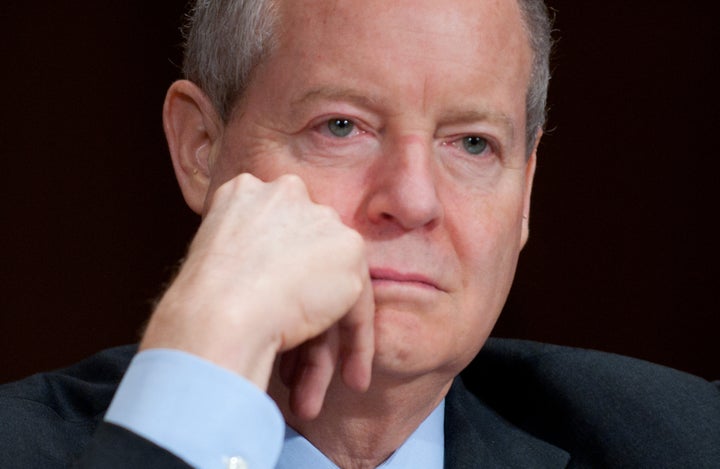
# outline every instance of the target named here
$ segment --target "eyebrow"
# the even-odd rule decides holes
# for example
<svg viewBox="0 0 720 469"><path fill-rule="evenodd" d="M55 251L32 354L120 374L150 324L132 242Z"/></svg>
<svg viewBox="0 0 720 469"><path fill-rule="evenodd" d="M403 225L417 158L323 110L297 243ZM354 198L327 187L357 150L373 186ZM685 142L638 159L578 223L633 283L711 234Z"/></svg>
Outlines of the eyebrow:
<svg viewBox="0 0 720 469"><path fill-rule="evenodd" d="M357 93L357 91L349 88L327 87L319 87L310 90L299 98L292 101L290 106L295 107L301 106L309 102L321 100L337 100L349 102L366 108L377 109L380 105L380 100L376 98Z"/></svg>
<svg viewBox="0 0 720 469"><path fill-rule="evenodd" d="M365 108L376 109L381 107L381 100L375 97L364 95L350 88L320 86L310 90L290 103L293 109L314 101L327 100L335 100L349 102ZM474 109L445 112L440 120L446 125L464 124L471 122L489 122L502 128L507 134L511 142L514 141L516 132L513 120L506 113Z"/></svg>
<svg viewBox="0 0 720 469"><path fill-rule="evenodd" d="M502 128L508 135L512 142L515 137L516 131L514 122L510 116L504 113L491 111L470 109L471 110L452 111L443 115L442 122L446 125L464 124L470 122L489 122Z"/></svg>

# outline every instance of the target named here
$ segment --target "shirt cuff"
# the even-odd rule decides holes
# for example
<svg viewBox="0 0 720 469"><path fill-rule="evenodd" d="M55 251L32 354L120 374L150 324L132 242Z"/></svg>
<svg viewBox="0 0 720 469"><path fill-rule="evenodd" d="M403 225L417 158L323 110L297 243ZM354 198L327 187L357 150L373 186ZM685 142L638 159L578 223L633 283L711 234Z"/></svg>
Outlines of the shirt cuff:
<svg viewBox="0 0 720 469"><path fill-rule="evenodd" d="M268 395L246 379L226 369L186 352L164 349L152 349L140 352L133 359L106 413L105 420L128 429L173 453L195 467L211 469L232 466L233 462L244 460L249 468L273 468L282 449L285 425L279 409Z"/></svg>

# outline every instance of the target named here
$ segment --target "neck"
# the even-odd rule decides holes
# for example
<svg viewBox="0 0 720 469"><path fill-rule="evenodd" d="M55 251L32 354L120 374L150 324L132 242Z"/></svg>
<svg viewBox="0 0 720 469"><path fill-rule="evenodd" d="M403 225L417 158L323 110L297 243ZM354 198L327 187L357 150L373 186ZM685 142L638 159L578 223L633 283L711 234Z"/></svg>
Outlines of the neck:
<svg viewBox="0 0 720 469"><path fill-rule="evenodd" d="M374 376L370 389L364 393L355 392L344 386L336 375L331 383L322 410L318 417L310 421L301 420L291 412L288 403L289 392L276 373L271 378L269 392L280 408L288 425L306 438L325 455L341 468L375 468L393 454L439 404L449 390L452 379L428 375L413 379L400 381Z"/></svg>

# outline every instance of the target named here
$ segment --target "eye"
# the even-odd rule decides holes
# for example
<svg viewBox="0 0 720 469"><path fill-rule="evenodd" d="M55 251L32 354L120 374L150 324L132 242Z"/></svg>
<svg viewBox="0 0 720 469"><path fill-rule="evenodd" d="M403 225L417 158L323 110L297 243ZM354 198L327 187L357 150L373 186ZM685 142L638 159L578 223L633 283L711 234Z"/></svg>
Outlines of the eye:
<svg viewBox="0 0 720 469"><path fill-rule="evenodd" d="M473 155L480 155L486 150L488 146L488 142L485 138L477 136L469 136L463 138L462 141L463 148L469 153Z"/></svg>
<svg viewBox="0 0 720 469"><path fill-rule="evenodd" d="M327 128L331 134L337 137L346 137L352 133L355 128L355 124L350 120L342 118L332 118L327 121Z"/></svg>

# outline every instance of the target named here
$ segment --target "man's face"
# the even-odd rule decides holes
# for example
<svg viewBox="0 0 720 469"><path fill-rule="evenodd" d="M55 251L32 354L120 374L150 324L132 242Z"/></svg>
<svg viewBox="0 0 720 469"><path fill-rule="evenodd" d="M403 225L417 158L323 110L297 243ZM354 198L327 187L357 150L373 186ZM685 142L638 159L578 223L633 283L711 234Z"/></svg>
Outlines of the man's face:
<svg viewBox="0 0 720 469"><path fill-rule="evenodd" d="M527 210L534 160L526 161L525 132L525 99L530 71L531 55L517 4L501 0L320 1L303 0L282 3L278 47L257 70L243 101L224 130L220 151L211 164L211 191L240 172L250 172L267 182L289 172L302 177L314 202L334 207L344 222L365 238L376 307L376 373L395 376L437 372L447 377L460 371L483 344L499 314L513 279L517 258L527 234L523 213Z"/></svg>

